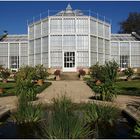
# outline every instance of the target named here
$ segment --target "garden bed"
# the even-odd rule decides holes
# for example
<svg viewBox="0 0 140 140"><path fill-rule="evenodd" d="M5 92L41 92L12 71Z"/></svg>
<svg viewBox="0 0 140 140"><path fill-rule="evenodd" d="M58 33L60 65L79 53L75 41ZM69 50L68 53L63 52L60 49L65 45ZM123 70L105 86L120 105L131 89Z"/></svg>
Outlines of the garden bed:
<svg viewBox="0 0 140 140"><path fill-rule="evenodd" d="M15 82L11 82L5 83L0 82L0 84L4 89L4 93L0 94L0 97L11 96L15 96L16 88L15 90L16 83ZM45 89L51 85L51 82L46 82L41 86L36 85L36 92L39 93L40 93Z"/></svg>
<svg viewBox="0 0 140 140"><path fill-rule="evenodd" d="M43 126L46 121L42 121L38 123L34 124L25 124L17 125L17 124L12 122L10 117L5 122L1 123L0 128L0 137L3 138L12 139L10 138L17 139L31 139L35 138L42 139L45 137L41 136L41 134L40 127ZM100 136L100 138L112 138L116 139L123 138L132 138L134 137L130 136L130 133L133 129L133 127L122 114L119 115L117 119L115 125L115 126L103 128L104 130L104 136ZM47 117L51 118L51 112L52 110L45 109L44 111L46 115L44 117L48 118ZM77 114L81 115L83 113L81 109L81 111ZM90 136L92 137L86 137L89 138L91 139L95 137ZM48 115L50 116L47 116Z"/></svg>

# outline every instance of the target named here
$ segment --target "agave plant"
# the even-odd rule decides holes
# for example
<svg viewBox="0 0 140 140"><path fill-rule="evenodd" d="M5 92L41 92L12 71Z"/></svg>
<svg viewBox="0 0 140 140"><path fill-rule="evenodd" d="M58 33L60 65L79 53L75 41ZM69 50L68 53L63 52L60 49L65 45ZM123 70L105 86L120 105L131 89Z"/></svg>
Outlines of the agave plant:
<svg viewBox="0 0 140 140"><path fill-rule="evenodd" d="M42 128L43 130L43 138L58 139L64 139L87 138L91 133L89 127L85 126L84 120L75 114L72 110L73 104L72 104L70 99L69 99L64 96L59 99L54 99L53 102L53 110L51 118L48 122L48 124L44 124Z"/></svg>

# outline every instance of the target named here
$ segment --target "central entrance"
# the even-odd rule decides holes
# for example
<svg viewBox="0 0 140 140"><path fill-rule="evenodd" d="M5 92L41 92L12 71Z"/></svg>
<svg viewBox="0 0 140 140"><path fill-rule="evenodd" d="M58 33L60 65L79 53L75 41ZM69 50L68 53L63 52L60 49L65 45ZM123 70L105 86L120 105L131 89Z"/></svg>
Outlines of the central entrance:
<svg viewBox="0 0 140 140"><path fill-rule="evenodd" d="M64 52L64 58L63 71L75 71L76 70L75 67L75 52Z"/></svg>

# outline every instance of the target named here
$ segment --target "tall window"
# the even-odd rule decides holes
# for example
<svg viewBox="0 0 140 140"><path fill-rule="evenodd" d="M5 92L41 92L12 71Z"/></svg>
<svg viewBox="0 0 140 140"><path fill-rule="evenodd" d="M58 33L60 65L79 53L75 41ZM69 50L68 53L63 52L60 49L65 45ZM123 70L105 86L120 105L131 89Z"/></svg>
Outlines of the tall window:
<svg viewBox="0 0 140 140"><path fill-rule="evenodd" d="M10 46L10 67L13 68L19 68L19 43L11 43Z"/></svg>
<svg viewBox="0 0 140 140"><path fill-rule="evenodd" d="M120 67L123 68L127 68L129 65L129 56L127 55L120 55Z"/></svg>
<svg viewBox="0 0 140 140"><path fill-rule="evenodd" d="M11 66L9 67L14 68L19 68L19 56L10 56L11 63L10 61Z"/></svg>

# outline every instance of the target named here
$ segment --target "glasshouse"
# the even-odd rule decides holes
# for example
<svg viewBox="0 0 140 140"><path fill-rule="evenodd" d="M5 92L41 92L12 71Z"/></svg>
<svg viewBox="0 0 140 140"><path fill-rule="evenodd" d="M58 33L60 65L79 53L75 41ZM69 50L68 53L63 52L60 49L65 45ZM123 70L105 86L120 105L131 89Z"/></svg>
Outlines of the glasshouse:
<svg viewBox="0 0 140 140"><path fill-rule="evenodd" d="M87 69L98 62L103 65L106 61L114 59L120 66L120 68L125 68L129 66L135 68L140 67L140 38L136 33L128 34L111 34L111 24L106 17L101 17L97 14L91 11L73 10L69 3L65 10L57 12L48 10L46 18L43 14L37 19L39 20L33 19L33 21L28 23L28 35L8 35L0 39L0 65L13 69L17 69L23 65L29 65L34 66L38 64L43 64L45 67L55 69L60 69L65 72L66 71L74 72L81 68Z"/></svg>

